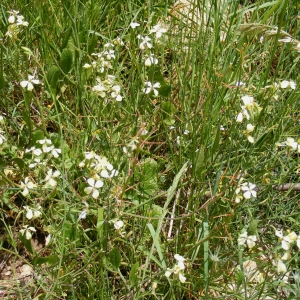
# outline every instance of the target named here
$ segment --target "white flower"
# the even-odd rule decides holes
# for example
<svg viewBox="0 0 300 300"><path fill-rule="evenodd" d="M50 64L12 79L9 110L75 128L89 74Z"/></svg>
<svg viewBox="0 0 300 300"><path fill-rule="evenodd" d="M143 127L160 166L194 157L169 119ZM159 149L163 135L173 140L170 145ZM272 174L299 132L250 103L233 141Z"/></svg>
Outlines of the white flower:
<svg viewBox="0 0 300 300"><path fill-rule="evenodd" d="M186 281L186 277L184 276L183 272L185 268L184 261L185 263L186 259L180 255L179 254L175 254L174 257L177 261L177 263L172 269L168 268L167 269L165 272L165 276L169 278L172 273L177 274L178 274L178 279L179 277L180 282L184 283Z"/></svg>
<svg viewBox="0 0 300 300"><path fill-rule="evenodd" d="M279 259L277 263L277 269L278 273L286 273L287 271L286 265L284 264L282 260Z"/></svg>
<svg viewBox="0 0 300 300"><path fill-rule="evenodd" d="M298 238L295 232L293 231L289 233L285 236L283 235L283 231L281 230L276 230L275 233L276 236L279 237L280 242L281 240L282 248L287 251L290 249L290 245L294 242L297 241L297 246L298 244Z"/></svg>
<svg viewBox="0 0 300 300"><path fill-rule="evenodd" d="M83 210L79 215L78 219L85 219L87 214L87 211L85 210Z"/></svg>
<svg viewBox="0 0 300 300"><path fill-rule="evenodd" d="M240 202L243 198L243 196L239 194L240 190L240 188L236 189L236 194L235 201L236 203L240 203Z"/></svg>
<svg viewBox="0 0 300 300"><path fill-rule="evenodd" d="M33 188L37 187L37 185L30 181L28 177L27 176L24 180L24 182L21 182L20 187L22 190L23 188L22 194L23 196L27 196L29 193L29 189L33 189Z"/></svg>
<svg viewBox="0 0 300 300"><path fill-rule="evenodd" d="M287 146L293 149L297 149L298 143L293 139L295 138L292 138L288 137L285 143L286 145Z"/></svg>
<svg viewBox="0 0 300 300"><path fill-rule="evenodd" d="M121 87L118 85L116 85L111 88L112 93L111 91L111 97L116 99L117 102L122 101L122 96L120 95Z"/></svg>
<svg viewBox="0 0 300 300"><path fill-rule="evenodd" d="M139 47L141 50L145 50L146 48L150 48L148 49L152 48L152 44L150 43L151 39L147 36L144 37L139 35L137 37L142 40L142 41L139 46Z"/></svg>
<svg viewBox="0 0 300 300"><path fill-rule="evenodd" d="M121 220L115 220L113 221L114 227L117 231L118 230L120 229L124 226L124 222Z"/></svg>
<svg viewBox="0 0 300 300"><path fill-rule="evenodd" d="M146 57L145 62L145 66L157 65L156 64L158 63L158 59L155 58L154 54L150 54L150 56Z"/></svg>
<svg viewBox="0 0 300 300"><path fill-rule="evenodd" d="M84 191L87 195L93 194L92 195L92 196L95 200L96 199L99 197L99 193L98 189L102 187L104 185L102 181L101 180L97 180L97 181L93 178L89 178L87 181L87 182L90 186L85 188Z"/></svg>
<svg viewBox="0 0 300 300"><path fill-rule="evenodd" d="M38 143L42 145L46 144L51 145L52 143L53 142L49 139L45 138L41 140L37 140L37 144Z"/></svg>
<svg viewBox="0 0 300 300"><path fill-rule="evenodd" d="M300 249L300 235L298 237L297 235L296 241L295 239L298 249Z"/></svg>
<svg viewBox="0 0 300 300"><path fill-rule="evenodd" d="M51 169L47 171L47 175L45 179L46 183L46 185L50 185L51 187L55 187L57 184L57 180L56 182L55 178L59 177L61 173L60 173L57 169L54 173L52 169Z"/></svg>
<svg viewBox="0 0 300 300"><path fill-rule="evenodd" d="M289 260L291 257L290 251L286 251L285 253L281 258L281 260Z"/></svg>
<svg viewBox="0 0 300 300"><path fill-rule="evenodd" d="M284 89L288 87L289 87L294 90L296 89L296 85L294 81L290 81L284 80L280 83L280 87Z"/></svg>
<svg viewBox="0 0 300 300"><path fill-rule="evenodd" d="M60 157L59 156L60 153L61 155L61 149L57 148L56 148L53 146L48 147L43 145L43 152L47 153L51 152L52 155L56 158Z"/></svg>
<svg viewBox="0 0 300 300"><path fill-rule="evenodd" d="M93 91L98 94L101 98L104 98L106 96L107 86L106 88L102 82L99 82L99 84L93 87L92 86L92 91Z"/></svg>
<svg viewBox="0 0 300 300"><path fill-rule="evenodd" d="M116 45L123 46L124 44L124 43L120 37L116 37L113 41L114 45Z"/></svg>
<svg viewBox="0 0 300 300"><path fill-rule="evenodd" d="M255 141L253 137L249 135L248 134L247 138L249 142L253 144Z"/></svg>
<svg viewBox="0 0 300 300"><path fill-rule="evenodd" d="M114 50L112 49L108 50L103 52L104 57L105 55L107 60L111 60L112 58L115 59L115 57Z"/></svg>
<svg viewBox="0 0 300 300"><path fill-rule="evenodd" d="M241 98L244 104L244 107L247 109L252 109L254 105L254 98L251 96L246 95L242 97Z"/></svg>
<svg viewBox="0 0 300 300"><path fill-rule="evenodd" d="M150 33L154 33L156 34L156 38L160 38L162 35L162 34L167 32L167 29L161 26L161 24L158 24L154 26L153 27L150 31Z"/></svg>
<svg viewBox="0 0 300 300"><path fill-rule="evenodd" d="M26 211L26 218L30 220L33 219L35 219L41 216L41 212L40 211L41 207L42 206L38 205L37 209L33 209L27 206L24 206L24 208Z"/></svg>
<svg viewBox="0 0 300 300"><path fill-rule="evenodd" d="M27 26L30 24L26 21L24 21L24 17L22 15L18 15L20 16L17 16L17 20L16 25L19 26Z"/></svg>
<svg viewBox="0 0 300 300"><path fill-rule="evenodd" d="M46 165L46 161L41 161L41 159L37 158L35 158L34 161L34 163L29 164L29 168L34 168L38 165L44 165L44 166Z"/></svg>
<svg viewBox="0 0 300 300"><path fill-rule="evenodd" d="M33 227L28 227L28 225L23 226L23 229L20 230L20 232L23 236L25 234L26 239L29 240L30 240L32 236L32 232L36 232L36 229Z"/></svg>
<svg viewBox="0 0 300 300"><path fill-rule="evenodd" d="M247 132L250 133L254 131L255 126L254 126L251 124L247 124L246 129Z"/></svg>
<svg viewBox="0 0 300 300"><path fill-rule="evenodd" d="M48 234L48 235L45 240L45 244L46 246L50 244L51 240L51 236L52 238L51 234Z"/></svg>
<svg viewBox="0 0 300 300"><path fill-rule="evenodd" d="M0 130L0 145L2 145L6 139L2 133L4 133L4 131Z"/></svg>
<svg viewBox="0 0 300 300"><path fill-rule="evenodd" d="M247 245L250 249L254 247L255 245L255 241L256 243L257 239L256 235L247 236L249 235L247 234L249 233L245 232L241 234L240 233L238 240L238 245L244 245L246 243Z"/></svg>
<svg viewBox="0 0 300 300"><path fill-rule="evenodd" d="M255 190L254 190L256 186L255 184L249 183L242 183L241 185L241 189L244 193L243 192L243 197L246 199L250 199L252 197L256 198L257 194Z"/></svg>
<svg viewBox="0 0 300 300"><path fill-rule="evenodd" d="M21 21L25 18L21 15L18 15L19 11L11 10L13 11L9 11L10 15L8 18L8 23L13 24L16 22L16 18L17 19L17 23L21 23ZM23 25L21 24L16 24L19 25ZM26 27L28 24L26 21L27 24Z"/></svg>
<svg viewBox="0 0 300 300"><path fill-rule="evenodd" d="M139 26L140 26L140 24L136 22L131 22L130 25L130 27L134 29Z"/></svg>
<svg viewBox="0 0 300 300"><path fill-rule="evenodd" d="M160 83L158 82L152 85L152 83L150 82L146 82L145 84L146 86L143 91L145 94L149 94L152 90L155 96L159 96L157 95L159 94L157 88L160 88Z"/></svg>
<svg viewBox="0 0 300 300"><path fill-rule="evenodd" d="M30 75L28 75L28 80L26 81L27 80L23 81L22 82L21 80L20 85L24 88L28 87L27 88L28 91L32 91L34 87L33 84L39 84L39 80L38 79L34 79L34 76Z"/></svg>

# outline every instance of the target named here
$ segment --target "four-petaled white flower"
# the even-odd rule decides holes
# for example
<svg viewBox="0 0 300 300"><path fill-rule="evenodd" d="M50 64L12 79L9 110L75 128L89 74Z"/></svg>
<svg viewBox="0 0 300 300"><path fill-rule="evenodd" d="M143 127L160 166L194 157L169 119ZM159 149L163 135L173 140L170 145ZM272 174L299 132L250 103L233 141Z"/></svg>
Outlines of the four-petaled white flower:
<svg viewBox="0 0 300 300"><path fill-rule="evenodd" d="M57 184L57 182L58 181L54 180L62 174L57 170L53 172L53 170L51 169L47 171L47 175L45 179L46 183L46 185L50 185L51 187L55 187Z"/></svg>
<svg viewBox="0 0 300 300"><path fill-rule="evenodd" d="M155 96L158 96L159 92L158 92L157 88L161 88L159 87L161 86L159 82L157 82L153 84L150 82L146 82L145 84L146 86L143 91L145 94L149 94L152 90Z"/></svg>
<svg viewBox="0 0 300 300"><path fill-rule="evenodd" d="M105 184L100 180L96 180L93 178L89 178L87 181L87 182L89 185L89 187L86 187L84 190L84 192L88 195L92 194L92 196L95 200L96 199L99 197L99 193L98 189L102 187Z"/></svg>
<svg viewBox="0 0 300 300"><path fill-rule="evenodd" d="M26 239L29 240L30 240L32 236L32 232L36 232L36 229L33 227L31 227L27 225L23 226L23 229L20 230L20 232L23 236L25 234Z"/></svg>
<svg viewBox="0 0 300 300"><path fill-rule="evenodd" d="M150 48L148 49L152 48L152 44L150 43L151 39L147 36L144 37L139 35L137 37L142 40L142 41L139 46L139 47L141 50L145 50L146 48Z"/></svg>
<svg viewBox="0 0 300 300"><path fill-rule="evenodd" d="M179 254L175 254L174 257L175 258L177 262L173 268L172 269L168 268L167 269L165 273L166 278L167 277L170 277L172 273L177 274L178 274L178 279L179 277L180 282L184 283L186 281L186 277L184 276L183 272L185 268L184 261L185 263L186 259L180 255Z"/></svg>
<svg viewBox="0 0 300 300"><path fill-rule="evenodd" d="M250 199L252 197L256 198L257 194L257 192L255 190L256 185L249 182L250 183L242 183L241 185L241 189L243 192L243 197L246 199Z"/></svg>
<svg viewBox="0 0 300 300"><path fill-rule="evenodd" d="M20 188L24 190L21 192L23 196L27 196L29 194L29 190L34 188L38 186L37 185L30 181L28 177L27 176L24 180L24 182L21 182L20 187Z"/></svg>
<svg viewBox="0 0 300 300"><path fill-rule="evenodd" d="M238 240L238 245L239 245L243 246L246 242L247 245L250 249L254 247L255 245L255 241L256 243L257 239L256 235L250 235L249 237L247 232L243 232L245 233L240 234Z"/></svg>
<svg viewBox="0 0 300 300"><path fill-rule="evenodd" d="M282 248L286 251L290 249L290 246L292 243L297 241L297 246L298 244L298 238L295 232L294 231L290 232L286 235L284 237L282 230L276 230L275 233L276 236L279 237L280 242L281 240Z"/></svg>
<svg viewBox="0 0 300 300"><path fill-rule="evenodd" d="M145 66L157 65L156 64L158 63L158 59L156 58L155 58L154 54L150 54L145 60Z"/></svg>
<svg viewBox="0 0 300 300"><path fill-rule="evenodd" d="M28 75L28 80L22 81L21 80L20 85L24 88L28 87L27 88L28 91L32 91L34 87L33 83L34 84L39 84L39 80L38 79L34 79L34 76L30 75Z"/></svg>
<svg viewBox="0 0 300 300"><path fill-rule="evenodd" d="M162 35L162 34L167 32L167 29L162 26L161 24L156 24L158 25L153 26L151 30L150 29L150 33L155 33L156 37L156 38L160 38Z"/></svg>

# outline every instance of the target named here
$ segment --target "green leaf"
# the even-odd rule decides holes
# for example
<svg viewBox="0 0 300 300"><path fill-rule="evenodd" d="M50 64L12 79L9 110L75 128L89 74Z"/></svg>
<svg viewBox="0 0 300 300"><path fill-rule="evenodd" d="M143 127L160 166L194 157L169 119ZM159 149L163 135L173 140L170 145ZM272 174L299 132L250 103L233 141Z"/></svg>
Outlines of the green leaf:
<svg viewBox="0 0 300 300"><path fill-rule="evenodd" d="M53 265L57 263L58 261L59 260L57 255L50 255L46 257L41 257L35 256L33 260L33 264L36 265L45 264L43 263L48 263L49 265Z"/></svg>
<svg viewBox="0 0 300 300"><path fill-rule="evenodd" d="M73 62L73 54L71 50L69 49L65 49L62 51L61 58L61 68L64 73L68 73L71 70Z"/></svg>
<svg viewBox="0 0 300 300"><path fill-rule="evenodd" d="M203 145L201 145L198 152L197 152L195 160L195 174L199 179L205 170L205 163L204 165L205 159L205 146Z"/></svg>
<svg viewBox="0 0 300 300"><path fill-rule="evenodd" d="M31 145L34 146L36 144L38 140L40 140L44 139L44 132L40 130L37 130L32 133L32 138Z"/></svg>
<svg viewBox="0 0 300 300"><path fill-rule="evenodd" d="M22 111L21 114L24 121L29 129L31 128L31 119L29 115L24 111Z"/></svg>
<svg viewBox="0 0 300 300"><path fill-rule="evenodd" d="M248 228L248 235L256 235L257 231L257 227L259 222L259 220L252 220Z"/></svg>
<svg viewBox="0 0 300 300"><path fill-rule="evenodd" d="M149 80L153 83L159 82L161 86L160 87L158 90L159 91L159 95L162 96L166 97L170 94L171 90L171 86L166 83L164 77L164 76L161 72L161 70L159 66L154 66L150 68L149 73L149 77L148 75Z"/></svg>
<svg viewBox="0 0 300 300"><path fill-rule="evenodd" d="M129 275L129 279L130 283L132 286L136 285L136 284L138 281L137 271L139 266L138 262L134 264L131 269Z"/></svg>
<svg viewBox="0 0 300 300"><path fill-rule="evenodd" d="M98 40L97 36L93 36L90 40L88 46L88 54L91 55L94 51L94 50L96 47Z"/></svg>
<svg viewBox="0 0 300 300"><path fill-rule="evenodd" d="M60 71L58 67L53 65L53 66L50 67L47 73L46 78L50 88L55 90L57 86L57 83L59 79L60 73Z"/></svg>
<svg viewBox="0 0 300 300"><path fill-rule="evenodd" d="M17 165L19 168L21 173L23 173L24 168L25 166L25 164L23 160L19 158L14 158L13 160Z"/></svg>
<svg viewBox="0 0 300 300"><path fill-rule="evenodd" d="M97 223L96 226L98 235L100 243L100 248L104 247L103 246L104 229L104 209L101 207L99 208L98 209Z"/></svg>
<svg viewBox="0 0 300 300"><path fill-rule="evenodd" d="M159 95L161 96L168 97L171 92L171 86L165 83L163 84L161 84L161 86L159 90Z"/></svg>
<svg viewBox="0 0 300 300"><path fill-rule="evenodd" d="M175 115L175 107L171 102L167 101L163 103L162 102L161 109L162 109L163 121L166 125L170 126L174 124L175 122L174 113Z"/></svg>
<svg viewBox="0 0 300 300"><path fill-rule="evenodd" d="M158 172L157 163L154 159L148 158L144 160L144 161L141 165L142 170L140 179L142 184L144 194L147 196L151 196L155 194L157 192L158 188Z"/></svg>
<svg viewBox="0 0 300 300"><path fill-rule="evenodd" d="M237 286L238 288L243 284L244 280L244 275L243 271L238 271L237 273L236 271Z"/></svg>
<svg viewBox="0 0 300 300"><path fill-rule="evenodd" d="M110 262L114 268L115 269L117 270L119 268L121 261L121 257L120 252L117 248L113 248L110 252L109 254L109 258Z"/></svg>
<svg viewBox="0 0 300 300"><path fill-rule="evenodd" d="M30 254L36 255L36 253L33 247L32 248L31 240L27 240L25 234L23 236L20 232L19 234L19 238L21 242L22 242L26 249Z"/></svg>
<svg viewBox="0 0 300 300"><path fill-rule="evenodd" d="M1 72L0 75L0 90L4 88L5 86L5 80L3 74L3 72Z"/></svg>
<svg viewBox="0 0 300 300"><path fill-rule="evenodd" d="M174 178L172 185L170 187L167 192L167 200L165 204L164 208L166 208L166 205L170 202L174 195L177 188L179 182L181 178L185 172L188 164L188 162L186 162L182 167L179 172L178 172Z"/></svg>

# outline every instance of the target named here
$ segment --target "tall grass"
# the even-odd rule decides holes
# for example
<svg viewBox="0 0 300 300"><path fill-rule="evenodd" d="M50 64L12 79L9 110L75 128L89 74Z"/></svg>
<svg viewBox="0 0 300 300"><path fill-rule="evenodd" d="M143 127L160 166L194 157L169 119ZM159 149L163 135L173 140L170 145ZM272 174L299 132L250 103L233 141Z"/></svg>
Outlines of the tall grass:
<svg viewBox="0 0 300 300"><path fill-rule="evenodd" d="M300 147L298 67L299 63L299 5L285 0L269 1L192 1L189 5L171 1L49 1L5 1L1 3L0 42L0 78L1 130L0 135L1 215L1 296L12 299L296 299L299 295L298 253L300 248L299 227L299 159ZM10 17L16 9L28 24L15 26ZM31 274L22 278L20 268L23 264L30 266ZM28 90L29 85L28 74L40 81ZM157 24L168 31L158 36L154 29ZM146 46L146 34L152 47ZM152 65L144 65L148 57Z"/></svg>

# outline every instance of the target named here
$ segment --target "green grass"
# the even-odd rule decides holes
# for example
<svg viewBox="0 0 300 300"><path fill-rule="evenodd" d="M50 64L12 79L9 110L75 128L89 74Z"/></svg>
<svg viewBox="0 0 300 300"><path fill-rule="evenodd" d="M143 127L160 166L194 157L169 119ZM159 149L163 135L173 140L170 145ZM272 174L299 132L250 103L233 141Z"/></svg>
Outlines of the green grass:
<svg viewBox="0 0 300 300"><path fill-rule="evenodd" d="M1 251L0 288L3 299L277 299L296 299L300 296L298 267L299 261L297 241L288 236L290 231L300 235L299 215L300 131L299 74L299 5L297 1L197 1L185 10L173 1L37 1L3 0L0 5L0 110L2 118L0 128L0 217ZM14 281L24 264L31 266L34 273L28 280ZM18 10L29 26L14 25L9 17L12 10ZM238 245L238 239L243 232L258 238L254 245ZM40 81L29 91L20 85L29 75ZM291 256L287 259L280 238L274 234L281 228ZM246 265L250 261L263 280L252 280ZM175 253L184 257L185 269L176 274L176 265ZM150 30L158 23L168 30L158 39ZM242 110L242 96L252 96L255 104ZM151 37L152 48L139 49L143 40L138 35ZM159 83L158 94L146 91L146 82ZM152 53L159 62L145 67L145 59ZM40 164L31 166L37 156L30 147L41 149ZM256 184L255 191L244 197L246 183ZM24 193L25 177L37 186L29 186L29 194ZM26 238L25 226L33 227L36 231ZM49 184L49 169L59 171ZM282 259L287 269L279 272L277 266ZM113 57L109 60L103 52L114 49ZM41 211L35 218L28 218L28 212ZM98 59L94 53L102 53L106 66ZM237 122L237 115L242 112L244 121ZM16 30L9 36L5 33L14 26ZM50 139L53 144L39 143L44 139ZM141 25L131 29L131 22L137 22ZM284 87L284 80L296 83ZM254 130L247 130L247 124L253 124ZM286 144L287 138L294 138L290 145ZM85 67L96 61L97 67ZM118 92L123 101L116 101ZM167 269L173 274L165 277ZM290 37L290 42L281 41Z"/></svg>

